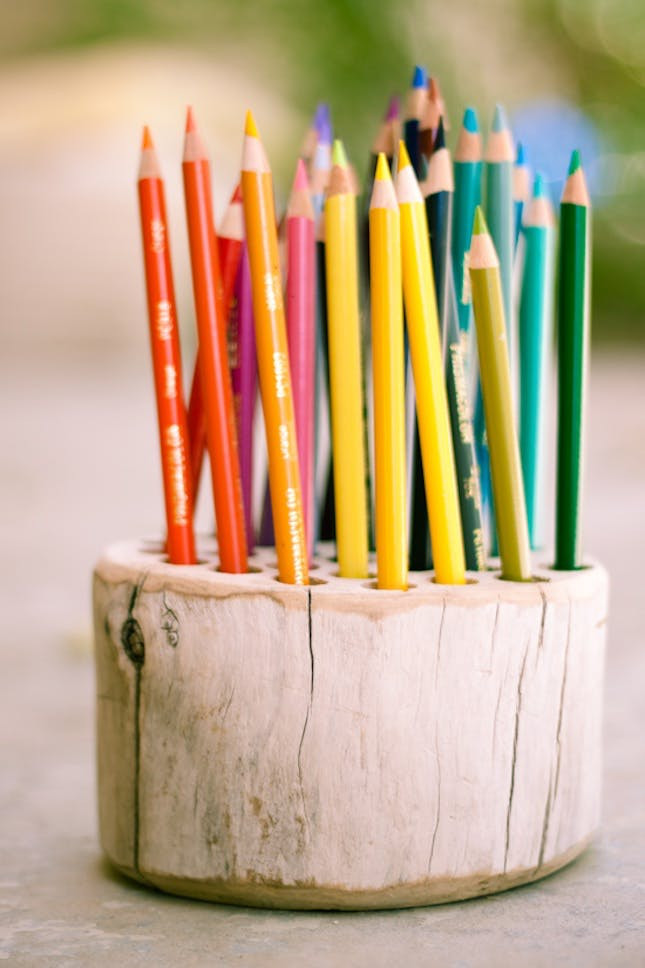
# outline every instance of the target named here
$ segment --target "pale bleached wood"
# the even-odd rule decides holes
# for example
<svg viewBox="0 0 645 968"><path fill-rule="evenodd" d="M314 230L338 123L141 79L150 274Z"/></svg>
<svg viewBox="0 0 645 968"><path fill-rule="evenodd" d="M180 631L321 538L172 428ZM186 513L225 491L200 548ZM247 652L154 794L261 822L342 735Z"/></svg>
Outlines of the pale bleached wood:
<svg viewBox="0 0 645 968"><path fill-rule="evenodd" d="M101 840L105 852L118 867L171 892L265 906L365 908L424 904L487 893L540 877L569 861L588 843L599 822L602 686L608 579L600 566L565 575L534 565L550 581L522 584L505 582L488 572L466 587L441 586L416 573L409 592L375 591L373 582L336 578L337 564L323 560L311 574L324 583L301 589L276 582L275 553L262 551L252 562L262 570L242 577L217 573L215 542L201 540L201 566L171 567L133 542L111 547L96 567L95 591ZM135 723L137 669L121 647L121 627L129 614L139 623L145 643L145 661L139 668L140 709Z"/></svg>

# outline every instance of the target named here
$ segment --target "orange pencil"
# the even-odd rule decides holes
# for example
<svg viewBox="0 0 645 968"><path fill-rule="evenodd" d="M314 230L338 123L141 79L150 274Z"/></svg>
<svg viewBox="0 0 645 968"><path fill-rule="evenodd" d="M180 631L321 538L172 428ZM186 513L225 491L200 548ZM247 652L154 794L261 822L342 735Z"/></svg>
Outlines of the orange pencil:
<svg viewBox="0 0 645 968"><path fill-rule="evenodd" d="M242 188L245 228L251 272L258 369L268 451L269 479L279 577L282 582L306 585L309 580L292 390L278 250L271 170L252 113L247 112L242 160Z"/></svg>
<svg viewBox="0 0 645 968"><path fill-rule="evenodd" d="M234 191L220 227L218 239L218 251L222 283L223 303L227 320L232 301L235 281L241 257L243 242L243 216L239 183ZM201 385L199 358L197 354L192 381L188 409L188 428L190 448L190 463L194 505L196 505L207 438L206 423Z"/></svg>
<svg viewBox="0 0 645 968"><path fill-rule="evenodd" d="M188 108L183 161L183 174L195 307L198 328L200 377L205 412L221 571L238 573L247 571L247 553L237 440L230 375L227 356L226 323L220 272L217 239L213 223L209 160L195 124L193 112Z"/></svg>
<svg viewBox="0 0 645 968"><path fill-rule="evenodd" d="M167 550L169 561L175 564L194 564L196 560L192 519L193 507L188 460L188 436L182 386L182 370L165 207L164 188L158 161L149 130L144 127L138 184L151 345L160 440L163 482L167 525Z"/></svg>

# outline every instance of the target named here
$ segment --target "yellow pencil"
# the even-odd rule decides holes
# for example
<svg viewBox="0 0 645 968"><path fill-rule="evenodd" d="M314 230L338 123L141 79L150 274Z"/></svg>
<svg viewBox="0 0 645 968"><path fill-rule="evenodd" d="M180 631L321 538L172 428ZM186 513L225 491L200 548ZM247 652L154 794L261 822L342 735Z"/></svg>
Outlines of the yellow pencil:
<svg viewBox="0 0 645 968"><path fill-rule="evenodd" d="M407 542L405 488L404 364L400 224L397 200L385 155L381 152L378 157L369 214L371 315L374 403L376 529L377 583L379 588L407 589Z"/></svg>
<svg viewBox="0 0 645 968"><path fill-rule="evenodd" d="M336 534L339 573L341 577L362 578L368 575L368 541L361 363L361 342L358 294L356 201L344 149L340 141L336 141L333 148L332 167L325 205L327 308Z"/></svg>
<svg viewBox="0 0 645 968"><path fill-rule="evenodd" d="M242 190L246 235L251 275L258 370L269 458L269 478L279 576L281 581L293 584L308 584L308 570L290 370L278 251L271 170L253 117L248 111L246 121L242 165Z"/></svg>
<svg viewBox="0 0 645 968"><path fill-rule="evenodd" d="M465 584L465 562L458 492L446 390L443 375L441 344L425 204L404 143L400 141L396 182L396 192L400 210L403 290L414 380L419 433L436 581L443 584Z"/></svg>

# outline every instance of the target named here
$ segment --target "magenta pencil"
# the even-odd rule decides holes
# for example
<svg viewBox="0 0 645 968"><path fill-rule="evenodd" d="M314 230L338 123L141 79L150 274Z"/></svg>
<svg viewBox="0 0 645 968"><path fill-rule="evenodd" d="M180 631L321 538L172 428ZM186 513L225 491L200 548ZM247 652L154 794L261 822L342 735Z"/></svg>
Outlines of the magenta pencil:
<svg viewBox="0 0 645 968"><path fill-rule="evenodd" d="M250 270L247 248L244 241L234 288L234 296L230 312L228 334L232 385L238 436L238 445L248 551L252 552L255 540L252 511L253 455L253 425L257 388L257 370Z"/></svg>
<svg viewBox="0 0 645 968"><path fill-rule="evenodd" d="M287 210L287 253L286 316L301 484L303 500L304 525L309 561L313 558L314 516L314 399L315 377L315 236L314 213L304 161L300 158Z"/></svg>

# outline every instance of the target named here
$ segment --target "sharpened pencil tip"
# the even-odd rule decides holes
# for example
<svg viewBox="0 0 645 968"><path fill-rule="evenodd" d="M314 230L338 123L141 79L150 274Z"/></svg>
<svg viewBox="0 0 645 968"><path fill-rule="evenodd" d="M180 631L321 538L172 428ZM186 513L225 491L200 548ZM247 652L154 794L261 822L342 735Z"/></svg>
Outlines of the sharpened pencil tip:
<svg viewBox="0 0 645 968"><path fill-rule="evenodd" d="M500 104L496 104L491 130L494 132L501 132L507 130L508 126L504 109Z"/></svg>
<svg viewBox="0 0 645 968"><path fill-rule="evenodd" d="M427 84L427 74L425 70L422 66L416 65L414 69L411 87L416 88L425 88Z"/></svg>
<svg viewBox="0 0 645 968"><path fill-rule="evenodd" d="M193 109L190 105L187 108L186 121L185 132L187 133L196 131L196 123Z"/></svg>
<svg viewBox="0 0 645 968"><path fill-rule="evenodd" d="M409 154L406 148L404 141L400 139L398 147L398 156L397 171L401 171L402 169L411 165Z"/></svg>
<svg viewBox="0 0 645 968"><path fill-rule="evenodd" d="M384 181L391 180L391 175L388 163L384 152L379 152L374 178L375 181Z"/></svg>
<svg viewBox="0 0 645 968"><path fill-rule="evenodd" d="M463 128L470 133L477 133L479 129L476 111L471 107L467 107L464 113L463 122Z"/></svg>
<svg viewBox="0 0 645 968"><path fill-rule="evenodd" d="M526 156L524 146L522 142L518 142L517 147L516 156L516 160L515 164L518 166L523 166L526 162Z"/></svg>
<svg viewBox="0 0 645 968"><path fill-rule="evenodd" d="M440 116L439 122L433 145L433 152L441 149L446 147L445 136L444 123L443 116Z"/></svg>
<svg viewBox="0 0 645 968"><path fill-rule="evenodd" d="M231 197L231 203L242 203L242 196L241 185L242 184L238 183L235 188Z"/></svg>
<svg viewBox="0 0 645 968"><path fill-rule="evenodd" d="M390 121L398 119L400 112L400 103L398 95L393 95L390 99L385 117L385 121Z"/></svg>
<svg viewBox="0 0 645 968"><path fill-rule="evenodd" d="M332 153L332 164L345 168L348 164L347 158L343 143L340 139L335 139L334 141Z"/></svg>
<svg viewBox="0 0 645 968"><path fill-rule="evenodd" d="M294 190L299 191L309 191L309 183L307 175L306 166L302 158L298 160L293 186Z"/></svg>
<svg viewBox="0 0 645 968"><path fill-rule="evenodd" d="M570 162L568 170L568 175L573 175L581 166L581 161L579 149L575 149L572 153Z"/></svg>
<svg viewBox="0 0 645 968"><path fill-rule="evenodd" d="M149 127L146 124L143 128L141 149L144 150L154 149L154 144Z"/></svg>
<svg viewBox="0 0 645 968"><path fill-rule="evenodd" d="M253 115L250 109L246 112L245 127L245 135L254 138L260 139L259 132Z"/></svg>
<svg viewBox="0 0 645 968"><path fill-rule="evenodd" d="M488 234L488 229L481 206L477 206L475 211L472 234L475 235L479 235Z"/></svg>
<svg viewBox="0 0 645 968"><path fill-rule="evenodd" d="M533 197L537 198L546 197L546 188L543 176L540 172L535 175L533 186Z"/></svg>

